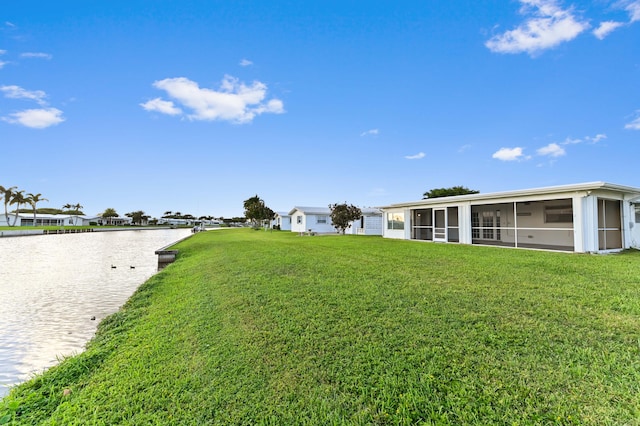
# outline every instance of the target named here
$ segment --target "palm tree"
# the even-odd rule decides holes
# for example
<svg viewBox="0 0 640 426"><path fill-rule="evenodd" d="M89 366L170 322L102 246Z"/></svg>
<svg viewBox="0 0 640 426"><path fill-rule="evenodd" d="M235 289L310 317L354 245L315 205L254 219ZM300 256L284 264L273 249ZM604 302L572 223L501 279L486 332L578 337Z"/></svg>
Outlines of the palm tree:
<svg viewBox="0 0 640 426"><path fill-rule="evenodd" d="M134 211L136 212L131 212L124 215L133 219L132 220L133 224L139 224L141 225L143 221L148 219L149 217L150 216L146 215L144 211Z"/></svg>
<svg viewBox="0 0 640 426"><path fill-rule="evenodd" d="M67 213L69 213L69 216L70 224L74 224L71 220L71 219L74 214L77 216L83 213L79 210L83 208L83 206L79 203L75 204L71 204L67 203L62 208L67 210Z"/></svg>
<svg viewBox="0 0 640 426"><path fill-rule="evenodd" d="M24 195L24 190L19 190L21 191L14 191L11 197L10 204L16 204L15 215L13 223L11 226L15 226L17 222L19 211L21 205L27 203L27 199Z"/></svg>
<svg viewBox="0 0 640 426"><path fill-rule="evenodd" d="M49 200L45 198L41 198L42 193L41 195L40 193L36 194L28 193L26 198L26 202L32 206L33 210L33 225L35 228L36 224L36 207L38 202L43 201L49 201Z"/></svg>
<svg viewBox="0 0 640 426"><path fill-rule="evenodd" d="M13 191L17 188L16 186L5 188L6 187L0 185L0 197L4 198L4 203L5 219L7 223L7 225L9 224L8 213L8 205L10 204L12 195L13 195Z"/></svg>
<svg viewBox="0 0 640 426"><path fill-rule="evenodd" d="M114 217L118 217L118 214L114 208L108 208L101 214L102 218L107 218L108 220L108 224L111 225L112 223L112 218Z"/></svg>

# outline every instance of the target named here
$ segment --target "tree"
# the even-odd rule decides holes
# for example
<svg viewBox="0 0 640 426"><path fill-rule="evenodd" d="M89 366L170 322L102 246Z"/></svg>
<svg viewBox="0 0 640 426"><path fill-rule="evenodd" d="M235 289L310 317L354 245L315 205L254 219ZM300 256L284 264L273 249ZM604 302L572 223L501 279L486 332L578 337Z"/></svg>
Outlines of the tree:
<svg viewBox="0 0 640 426"><path fill-rule="evenodd" d="M423 194L423 199L445 197L450 196L472 194L477 194L481 191L473 190L469 189L463 186L456 186L449 188L438 188L432 189L428 191Z"/></svg>
<svg viewBox="0 0 640 426"><path fill-rule="evenodd" d="M7 222L7 224L9 224L8 213L8 206L11 202L11 198L15 189L17 189L17 187L16 186L5 188L6 187L0 185L0 195L4 200L4 204L5 218Z"/></svg>
<svg viewBox="0 0 640 426"><path fill-rule="evenodd" d="M125 216L132 218L132 223L141 225L143 221L149 219L150 216L144 214L146 213L142 211L134 211L136 212L131 212L126 214Z"/></svg>
<svg viewBox="0 0 640 426"><path fill-rule="evenodd" d="M108 220L108 224L111 225L112 223L112 218L117 217L119 216L115 209L113 208L107 208L101 215L102 218L106 218Z"/></svg>
<svg viewBox="0 0 640 426"><path fill-rule="evenodd" d="M264 201L258 197L257 193L255 196L248 199L244 201L243 205L245 210L245 217L251 221L254 228L260 227L261 223L267 220L272 220L275 216L275 212L265 205Z"/></svg>
<svg viewBox="0 0 640 426"><path fill-rule="evenodd" d="M48 199L44 198L42 198L40 193L36 194L28 193L26 199L27 203L31 205L33 209L33 225L35 228L36 224L37 203L41 201L49 201Z"/></svg>
<svg viewBox="0 0 640 426"><path fill-rule="evenodd" d="M73 224L71 219L74 215L77 216L85 214L80 210L84 207L79 203L73 204L67 203L61 208L64 210L69 214L69 224ZM77 225L77 220L76 223Z"/></svg>
<svg viewBox="0 0 640 426"><path fill-rule="evenodd" d="M342 234L344 235L347 228L351 227L351 222L359 219L362 215L361 209L355 206L351 205L347 205L346 202L342 204L337 204L329 205L331 212L330 216L334 227Z"/></svg>
<svg viewBox="0 0 640 426"><path fill-rule="evenodd" d="M16 204L16 207L14 220L12 225L10 226L15 226L17 222L20 206L27 203L27 199L24 194L24 190L19 190L21 191L14 191L12 195L11 196L10 203L8 204Z"/></svg>

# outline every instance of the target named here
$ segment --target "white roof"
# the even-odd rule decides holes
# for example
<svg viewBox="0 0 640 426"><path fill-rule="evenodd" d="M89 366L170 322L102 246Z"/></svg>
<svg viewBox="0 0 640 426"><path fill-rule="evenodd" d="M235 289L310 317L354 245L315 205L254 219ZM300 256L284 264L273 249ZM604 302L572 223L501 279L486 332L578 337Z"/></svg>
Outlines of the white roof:
<svg viewBox="0 0 640 426"><path fill-rule="evenodd" d="M289 213L289 215L291 215L297 211L299 211L304 214L313 214L328 215L332 212L331 211L328 207L307 207L295 206Z"/></svg>
<svg viewBox="0 0 640 426"><path fill-rule="evenodd" d="M329 215L331 214L331 209L328 207L305 207L295 206L287 215L293 215L297 210L304 214ZM360 208L363 215L366 216L373 216L383 214L379 208L368 208Z"/></svg>
<svg viewBox="0 0 640 426"><path fill-rule="evenodd" d="M564 185L509 191L480 194L471 194L445 197L431 198L410 202L400 203L382 207L382 209L386 209L421 205L444 204L456 202L496 200L500 199L533 196L542 196L560 193L600 190L608 190L633 195L640 195L640 188L620 185L603 182L590 182L580 184Z"/></svg>
<svg viewBox="0 0 640 426"><path fill-rule="evenodd" d="M87 220L96 219L101 217L99 216L91 216L71 214L66 213L58 214L48 214L36 213L36 218L47 219L65 219L71 217L78 217ZM33 213L24 213L24 212L17 215L22 218L33 219ZM8 217L15 216L15 213L8 213Z"/></svg>

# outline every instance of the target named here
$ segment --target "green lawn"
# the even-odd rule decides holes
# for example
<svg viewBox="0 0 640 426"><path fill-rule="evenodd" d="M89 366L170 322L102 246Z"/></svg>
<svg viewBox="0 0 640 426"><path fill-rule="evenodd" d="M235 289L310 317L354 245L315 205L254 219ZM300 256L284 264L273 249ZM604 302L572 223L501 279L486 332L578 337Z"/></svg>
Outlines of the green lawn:
<svg viewBox="0 0 640 426"><path fill-rule="evenodd" d="M601 256L426 243L357 236L327 236L301 237L291 232L268 232L245 229L202 232L179 244L179 259L145 283L121 311L105 320L87 350L16 389L0 403L0 424L100 425L303 424L501 424L518 425L541 424L640 424L640 251Z"/></svg>

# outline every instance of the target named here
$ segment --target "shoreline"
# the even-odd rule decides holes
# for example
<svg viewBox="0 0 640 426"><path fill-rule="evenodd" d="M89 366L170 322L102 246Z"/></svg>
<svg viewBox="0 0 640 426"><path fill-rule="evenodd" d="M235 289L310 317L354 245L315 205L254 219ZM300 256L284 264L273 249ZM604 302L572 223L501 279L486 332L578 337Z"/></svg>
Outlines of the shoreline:
<svg viewBox="0 0 640 426"><path fill-rule="evenodd" d="M140 226L142 227L112 228L76 228L54 229L27 229L5 230L0 230L0 238L11 237L20 237L29 236L48 235L71 234L79 233L100 232L130 231L153 230L179 229L183 228L187 229L192 227L175 227L173 228L169 226L164 227L158 226L151 227L149 226ZM212 229L216 229L221 227L205 227L205 230Z"/></svg>

